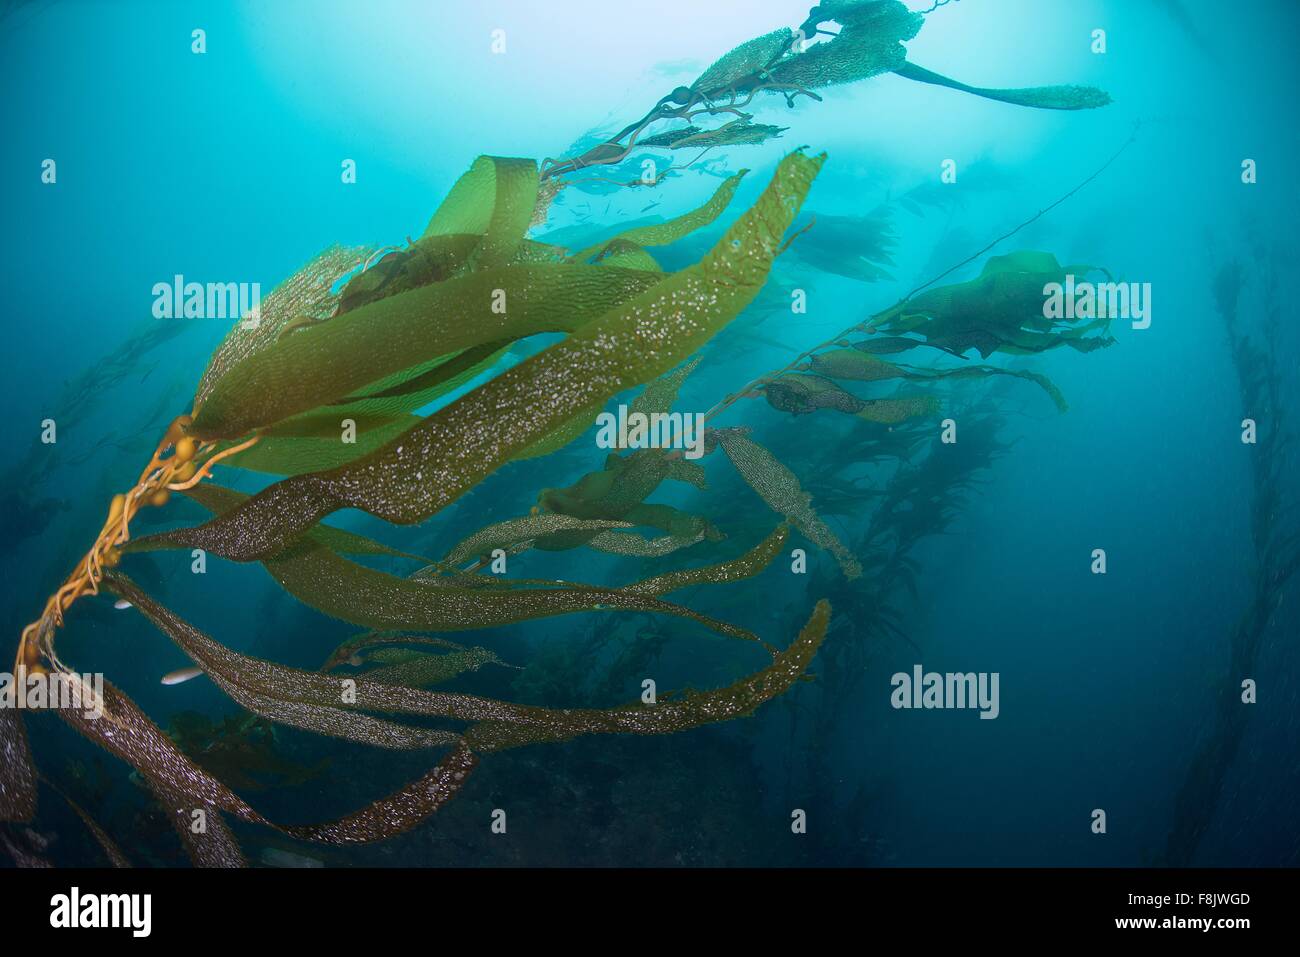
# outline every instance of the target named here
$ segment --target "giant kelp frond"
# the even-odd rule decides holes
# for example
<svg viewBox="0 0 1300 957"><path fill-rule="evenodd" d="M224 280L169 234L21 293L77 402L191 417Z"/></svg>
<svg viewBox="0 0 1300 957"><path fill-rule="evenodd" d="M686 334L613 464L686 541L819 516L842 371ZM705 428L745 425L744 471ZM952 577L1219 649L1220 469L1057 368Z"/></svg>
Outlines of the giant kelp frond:
<svg viewBox="0 0 1300 957"><path fill-rule="evenodd" d="M519 452L582 415L593 415L612 395L662 374L694 351L750 302L764 281L778 247L823 160L795 153L783 160L767 189L701 262L659 280L639 294L579 327L565 339L482 385L367 456L331 471L292 477L269 487L230 513L182 534L181 543L240 561L277 552L321 518L341 508L354 507L401 525L431 516ZM660 345L651 352L642 347L647 341Z"/></svg>
<svg viewBox="0 0 1300 957"><path fill-rule="evenodd" d="M195 546L235 560L260 560L283 589L319 611L383 634L488 628L571 612L621 610L683 617L727 636L755 639L747 630L665 601L660 596L689 586L739 581L767 568L784 538L782 529L739 557L615 587L545 580L499 580L400 551L320 521L340 508L357 507L392 522L409 523L432 515L499 467L565 439L624 389L650 382L637 408L668 408L694 363L681 364L755 298L823 158L794 153L783 160L766 190L705 258L680 272L565 261L548 248L522 240L539 190L532 161L482 159L459 181L421 239L403 251L330 250L274 292L263 314L243 318L218 349L196 392L194 414L174 421L134 488L115 500L94 546L20 641L17 667L76 678L55 654L54 634L70 604L106 583L162 630L236 703L261 718L356 743L391 749L451 748L426 777L348 817L322 826L279 827L294 838L348 843L382 839L416 824L458 791L480 751L596 733L664 733L744 714L801 675L825 632L828 609L822 605L799 640L767 669L728 689L684 697L665 707L554 711L420 689L497 660L484 649L452 649L442 653L358 644L347 657L372 670L347 679L290 669L241 655L212 640L112 570L123 552ZM215 817L205 838L181 836L196 863L238 865L243 859L219 814L274 827L210 774L185 757L130 700L109 684L101 697L103 722L69 712L64 715L79 731L135 766L170 816L198 806ZM448 557L465 560L493 547L554 547L565 534L606 535L641 524L665 530L673 545L719 534L705 521L641 499L666 477L705 487L700 467L654 450L654 458L630 456L626 481L646 492L627 501L626 518L596 520L552 510L472 535ZM0 813L9 821L32 816L35 778L22 726L8 711L1 729ZM164 504L171 491L183 491L215 513L210 522L131 541L130 524L142 507ZM536 332L558 332L568 336L423 418L422 404L482 375L510 343ZM735 191L734 177L702 210L648 231L632 232L607 252L624 257L642 245L670 242L716 219ZM217 463L243 464L289 475L255 496L202 484ZM417 560L423 571L404 578L351 561L344 554ZM325 452L334 419L346 417L366 440L345 453ZM462 731L396 722L386 712L468 724ZM604 548L629 551L622 540L604 539ZM356 699L340 693L340 680L356 686ZM673 551L649 539L646 550Z"/></svg>

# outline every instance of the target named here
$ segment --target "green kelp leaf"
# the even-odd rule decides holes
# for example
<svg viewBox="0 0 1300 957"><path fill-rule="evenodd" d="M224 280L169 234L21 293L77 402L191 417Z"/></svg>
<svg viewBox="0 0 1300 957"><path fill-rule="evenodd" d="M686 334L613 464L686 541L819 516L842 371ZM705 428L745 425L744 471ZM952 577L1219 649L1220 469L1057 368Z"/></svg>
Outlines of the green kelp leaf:
<svg viewBox="0 0 1300 957"><path fill-rule="evenodd" d="M561 514L541 513L536 515L507 520L489 525L463 540L446 554L443 560L444 564L457 565L489 555L495 549L505 549L563 531L588 531L596 533L614 528L630 528L632 523L621 521L580 519Z"/></svg>
<svg viewBox="0 0 1300 957"><path fill-rule="evenodd" d="M34 817L37 804L36 773L29 748L21 712L16 708L5 706L0 708L0 821L13 822L28 822Z"/></svg>
<svg viewBox="0 0 1300 957"><path fill-rule="evenodd" d="M635 704L605 712L565 711L565 721L549 725L514 723L496 720L479 723L466 732L468 746L487 752L543 741L567 740L584 734L599 733L669 734L753 714L758 707L783 693L805 674L825 636L831 612L830 603L821 599L797 638L789 647L778 653L769 667L727 687L703 692L691 692L669 699L662 698L655 706Z"/></svg>
<svg viewBox="0 0 1300 957"><path fill-rule="evenodd" d="M663 268L642 246L617 238L606 244L604 253L600 261L603 265L629 269L637 269L654 273L663 273Z"/></svg>
<svg viewBox="0 0 1300 957"><path fill-rule="evenodd" d="M328 672L350 661L356 655L371 648L399 644L414 644L427 645L451 651L466 651L466 646L442 639L419 634L399 632L381 632L367 631L348 639L335 648L320 669L322 673Z"/></svg>
<svg viewBox="0 0 1300 957"><path fill-rule="evenodd" d="M299 600L332 617L375 630L457 631L501 626L556 615L599 610L651 612L687 618L729 637L756 640L751 632L697 613L692 610L632 592L581 585L551 588L498 589L425 583L422 579L404 579L354 563L315 543L305 542L263 561L267 568L285 590Z"/></svg>
<svg viewBox="0 0 1300 957"><path fill-rule="evenodd" d="M291 477L270 486L237 508L198 527L170 533L178 544L244 562L275 553L331 512L351 506L400 525L428 518L529 446L583 414L595 415L612 396L663 374L698 349L750 303L762 287L784 236L825 159L796 152L786 157L754 206L739 218L705 259L664 279L582 327L567 338L502 373L432 415L399 438L362 459L331 471ZM632 275L637 271L593 267L596 272Z"/></svg>
<svg viewBox="0 0 1300 957"><path fill-rule="evenodd" d="M607 553L635 557L662 557L705 540L705 533L702 528L694 538L667 535L649 539L639 534L609 531L598 533L586 543L588 547Z"/></svg>
<svg viewBox="0 0 1300 957"><path fill-rule="evenodd" d="M373 539L322 523L315 526L306 532L304 537L314 543L342 554L375 555L409 559L424 564L430 563L427 558L396 550ZM222 514L231 510L249 498L249 494L209 483L196 485L182 493L215 514ZM165 532L130 540L121 549L127 553L180 548L181 544L173 540L170 533Z"/></svg>
<svg viewBox="0 0 1300 957"><path fill-rule="evenodd" d="M791 48L795 38L793 31L788 28L781 28L766 34L746 41L725 54L703 72L690 87L692 92L714 99L732 92L744 92L750 87L745 82L765 70Z"/></svg>
<svg viewBox="0 0 1300 957"><path fill-rule="evenodd" d="M681 387L687 377L691 374L701 361L701 357L694 357L676 369L648 383L630 406L629 412L647 415L668 412L676 401Z"/></svg>
<svg viewBox="0 0 1300 957"><path fill-rule="evenodd" d="M453 187L435 213L424 233L424 237L464 234L481 235L482 239L473 256L475 268L483 269L506 264L514 257L529 225L536 203L538 188L538 172L534 160L480 156Z"/></svg>
<svg viewBox="0 0 1300 957"><path fill-rule="evenodd" d="M662 277L643 271L579 265L520 265L486 270L388 297L292 334L227 372L200 408L189 433L200 439L239 438L255 428L265 426L347 396L381 378L427 360L475 347L516 340L536 333L572 331L659 282ZM499 290L505 293L506 311L493 308L500 300Z"/></svg>
<svg viewBox="0 0 1300 957"><path fill-rule="evenodd" d="M852 348L835 349L813 355L807 366L816 373L827 378L855 381L874 381L899 378L915 381L955 378L969 378L982 379L997 376L1010 376L1032 382L1037 385L1049 396L1060 411L1065 412L1067 407L1064 397L1048 377L1030 371L1004 369L992 366L978 365L947 369L917 369L898 365L879 359L858 347L865 343L859 342Z"/></svg>
<svg viewBox="0 0 1300 957"><path fill-rule="evenodd" d="M1107 317L1088 321L1047 318L1045 287L1050 283L1064 283L1068 274L1080 278L1100 268L1081 264L1061 267L1050 253L1023 251L990 258L977 279L935 288L895 306L870 320L870 328L897 336L910 333L922 337L926 343L959 355L973 348L986 358L994 352L1033 353L1064 345L1085 351L1110 345L1114 340L1107 336L1085 337L1092 331L1105 328L1111 320Z"/></svg>
<svg viewBox="0 0 1300 957"><path fill-rule="evenodd" d="M788 537L788 526L782 524L757 545L737 559L705 567L681 570L650 578L629 586L625 590L653 595L662 595L686 587L704 584L719 584L735 582L753 577L766 569L780 552Z"/></svg>
<svg viewBox="0 0 1300 957"><path fill-rule="evenodd" d="M866 382L902 378L906 375L903 369L888 361L879 359L874 356L856 348L839 348L815 354L809 359L809 368L819 375L834 379L843 379Z"/></svg>
<svg viewBox="0 0 1300 957"><path fill-rule="evenodd" d="M885 398L861 398L848 392L829 379L820 376L803 374L787 374L764 385L763 392L770 405L779 410L797 415L810 413L822 409L831 409L883 424L894 424L913 418L934 413L938 407L937 398L930 396L900 396Z"/></svg>
<svg viewBox="0 0 1300 957"><path fill-rule="evenodd" d="M376 262L351 278L340 292L336 315L401 292L448 279L468 268L473 254L482 239L478 235L457 234L442 236L427 236L405 248L390 250ZM284 329L280 336L295 334L298 327Z"/></svg>
<svg viewBox="0 0 1300 957"><path fill-rule="evenodd" d="M989 99L1032 108L1064 110L1094 109L1108 105L1111 101L1109 94L1095 87L1072 85L1062 85L1026 88L982 88L970 86L920 67L912 63L905 63L893 70L899 75L910 80L946 87Z"/></svg>
<svg viewBox="0 0 1300 957"><path fill-rule="evenodd" d="M894 265L893 251L897 245L897 235L887 214L879 210L864 216L850 216L810 212L812 227L800 235L791 247L792 254L801 261L819 270L863 282L874 282L893 279L885 267Z"/></svg>
<svg viewBox="0 0 1300 957"><path fill-rule="evenodd" d="M476 647L460 651L437 654L414 651L409 659L387 663L382 656L388 649L374 652L366 663L377 663L383 666L363 672L364 677L371 681L422 688L444 683L464 673L477 671L482 665L502 663L492 651Z"/></svg>
<svg viewBox="0 0 1300 957"><path fill-rule="evenodd" d="M215 351L195 393L196 406L201 405L227 373L275 345L286 328L293 323L324 320L334 314L340 298L331 289L339 279L360 267L373 252L372 247L351 247L333 246L323 252L278 286L260 302L259 315L247 321L241 316Z"/></svg>
<svg viewBox="0 0 1300 957"><path fill-rule="evenodd" d="M747 483L775 512L784 516L810 540L831 552L846 577L853 579L860 577L862 570L860 563L813 510L810 497L803 489L797 477L765 448L736 430L718 430L714 434L730 460Z"/></svg>
<svg viewBox="0 0 1300 957"><path fill-rule="evenodd" d="M815 44L775 65L770 72L773 81L791 87L811 90L837 84L849 83L897 70L905 64L906 51L902 43L915 37L924 21L922 15L911 12L898 0L885 0L877 3L862 4L850 11L846 5L835 5L837 10L827 10L827 3L815 8L820 23L833 19L841 23L840 33L828 42Z"/></svg>
<svg viewBox="0 0 1300 957"><path fill-rule="evenodd" d="M739 145L760 145L779 136L789 128L774 125L753 123L748 117L743 117L714 128L702 128L692 125L681 127L638 141L638 146L649 148L686 149L700 149Z"/></svg>
<svg viewBox="0 0 1300 957"><path fill-rule="evenodd" d="M742 170L723 181L713 195L703 206L675 218L626 230L608 239L580 251L571 258L576 262L585 262L592 259L601 260L613 244L629 244L642 247L669 245L714 222L728 206L747 170Z"/></svg>

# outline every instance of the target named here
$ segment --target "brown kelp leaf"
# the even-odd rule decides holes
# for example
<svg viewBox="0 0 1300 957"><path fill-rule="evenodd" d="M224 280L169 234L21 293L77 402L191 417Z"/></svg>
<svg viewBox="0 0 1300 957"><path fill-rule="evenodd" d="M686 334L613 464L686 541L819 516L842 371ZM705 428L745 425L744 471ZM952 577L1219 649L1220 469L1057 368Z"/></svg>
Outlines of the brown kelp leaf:
<svg viewBox="0 0 1300 957"><path fill-rule="evenodd" d="M96 842L104 852L112 867L121 869L131 867L130 861L113 840L94 819L90 814L60 788L51 782L45 781L66 802L69 807L80 819Z"/></svg>
<svg viewBox="0 0 1300 957"><path fill-rule="evenodd" d="M797 638L789 647L776 654L770 666L727 687L709 691L688 693L650 706L635 704L605 712L574 710L564 712L564 719L552 725L527 725L494 720L477 724L466 733L467 745L479 751L496 751L536 742L564 740L591 733L670 734L751 714L762 704L780 695L805 673L825 636L831 610L829 602L821 599Z"/></svg>
<svg viewBox="0 0 1300 957"><path fill-rule="evenodd" d="M696 149L713 148L736 145L758 145L779 137L788 127L754 123L746 116L713 128L702 128L692 125L671 130L639 141L638 146L651 148L686 149Z"/></svg>
<svg viewBox="0 0 1300 957"><path fill-rule="evenodd" d="M211 806L199 807L183 792L174 790L154 779L149 779L150 786L174 827L190 859L195 866L207 868L241 868L247 865L237 842L218 809Z"/></svg>
<svg viewBox="0 0 1300 957"><path fill-rule="evenodd" d="M276 553L332 511L353 506L399 525L425 520L520 452L584 412L593 414L617 393L662 374L692 353L740 312L761 289L782 240L824 159L795 152L784 159L766 190L702 261L661 280L646 291L589 322L565 339L505 372L425 419L421 424L365 458L328 472L292 477L270 486L237 508L201 526L176 534L178 543L244 562Z"/></svg>
<svg viewBox="0 0 1300 957"><path fill-rule="evenodd" d="M283 832L299 839L341 845L367 843L387 839L410 830L437 811L456 795L477 763L476 757L462 744L450 750L428 774L395 793L371 804L357 812L326 824L282 827Z"/></svg>
<svg viewBox="0 0 1300 957"><path fill-rule="evenodd" d="M30 822L34 816L37 804L36 774L28 744L21 712L15 708L0 706L0 821L17 822Z"/></svg>
<svg viewBox="0 0 1300 957"><path fill-rule="evenodd" d="M719 430L714 434L730 460L744 479L773 510L784 516L810 540L831 552L847 578L854 579L863 574L860 563L812 509L810 497L802 488L796 476L766 449L736 430Z"/></svg>
<svg viewBox="0 0 1300 957"><path fill-rule="evenodd" d="M243 820L258 823L269 823L223 784L188 758L134 703L106 680L101 701L104 713L97 720L79 708L59 708L56 712L78 732L128 763L152 784L157 783L156 793L183 793L195 808L214 808L230 813ZM93 690L83 683L83 701L94 700ZM76 676L64 676L71 680L77 680Z"/></svg>
<svg viewBox="0 0 1300 957"><path fill-rule="evenodd" d="M630 522L613 520L587 520L554 513L540 513L536 515L506 520L489 525L463 540L447 553L443 560L445 564L456 565L489 555L495 549L506 549L524 543L530 544L538 538L564 531L588 531L597 533L611 529L632 527Z"/></svg>

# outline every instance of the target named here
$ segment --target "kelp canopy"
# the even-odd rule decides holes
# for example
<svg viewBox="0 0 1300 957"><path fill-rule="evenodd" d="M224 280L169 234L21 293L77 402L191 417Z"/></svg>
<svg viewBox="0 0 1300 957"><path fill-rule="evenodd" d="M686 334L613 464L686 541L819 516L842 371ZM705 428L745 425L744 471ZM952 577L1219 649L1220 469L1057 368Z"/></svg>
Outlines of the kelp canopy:
<svg viewBox="0 0 1300 957"><path fill-rule="evenodd" d="M764 35L730 52L615 141L567 163L483 155L457 180L420 237L399 248L330 247L275 289L256 315L241 318L216 350L196 387L190 412L172 422L133 487L115 498L89 551L18 641L16 675L61 678L104 712L98 721L75 709L58 711L76 730L132 766L164 807L196 864L231 866L244 860L222 814L309 841L345 845L382 840L416 826L457 794L483 755L524 745L602 734L668 734L749 714L802 679L827 633L832 608L817 600L799 634L788 644L673 601L684 588L735 583L765 573L795 533L829 552L848 582L864 576L863 564L817 512L798 476L743 428L708 430L703 450L721 453L773 513L757 544L712 564L693 563L622 585L502 577L482 571L493 556L578 549L659 559L726 536L710 518L651 500L668 481L706 489L703 468L672 450L651 447L614 455L567 487L539 489L531 514L495 519L432 561L326 523L335 512L352 508L398 526L435 517L507 464L549 455L578 438L613 397L638 388L633 412L668 414L701 349L759 296L777 259L804 230L790 230L826 158L797 150L782 158L766 187L697 261L667 272L649 250L674 244L717 222L732 205L746 170L726 178L706 203L665 222L638 225L595 245L570 249L527 238L529 229L546 222L560 176L594 163L616 163L651 121L732 112L737 118L714 130L683 126L642 143L670 149L752 144L781 132L752 122L738 108L761 91L794 96L888 71L934 83L905 62L903 43L923 20L893 0L839 1L813 9L805 34L832 20L842 27L834 40L795 49L788 29ZM114 685L92 688L59 655L56 637L73 602L105 589L120 597L166 636L233 701L257 718L376 748L443 752L423 777L339 820L300 826L270 821L190 756ZM722 400L705 418L712 419L741 397L761 395L775 411L796 416L829 409L871 426L922 420L939 409L934 381L1009 376L1031 379L1064 408L1055 386L1037 374L972 364L921 368L884 358L901 352L1033 353L1064 344L1083 351L1108 343L1103 329L1044 320L1040 288L1065 271L1049 253L1023 252L990 259L979 278L912 296ZM494 649L431 636L597 611L630 612L686 621L769 654L765 667L725 687L603 709L542 707L441 690L439 684L501 660ZM259 564L297 601L361 630L310 672L237 652L162 604L126 573L138 552L195 548L228 561ZM0 708L0 821L30 821L36 812L38 779L20 711ZM141 509L166 507L178 492L210 512L208 520L145 537L131 536ZM1106 101L1097 91L1047 87L1032 91L976 91L1026 105L1073 109ZM211 482L217 465L264 473L273 481L252 495ZM558 338L514 365L503 361L507 352L542 333ZM415 565L406 576L378 570L356 559L378 556ZM197 809L207 812L208 830L196 835L186 823ZM87 817L115 864L124 857Z"/></svg>

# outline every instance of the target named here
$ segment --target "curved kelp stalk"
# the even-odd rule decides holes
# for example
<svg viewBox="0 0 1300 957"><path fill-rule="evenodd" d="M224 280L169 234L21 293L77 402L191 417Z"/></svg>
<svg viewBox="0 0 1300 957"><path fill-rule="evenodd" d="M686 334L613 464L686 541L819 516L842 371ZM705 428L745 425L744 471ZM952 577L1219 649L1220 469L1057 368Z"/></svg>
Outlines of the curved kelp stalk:
<svg viewBox="0 0 1300 957"><path fill-rule="evenodd" d="M830 606L821 602L798 639L783 651L762 642L773 658L767 667L731 687L607 710L547 709L424 688L499 660L492 651L444 642L444 653L386 647L385 635L493 628L560 614L617 611L682 617L726 636L755 640L753 632L662 599L687 587L739 581L764 572L787 539L784 524L740 556L613 587L549 580L500 579L458 566L501 548L594 546L622 554L667 554L716 531L706 522L642 500L667 476L703 486L700 468L656 449L621 459L616 483L633 498L616 509L597 495L584 507L619 515L566 514L562 507L487 526L436 562L321 522L339 509L356 508L398 525L431 518L505 464L558 449L591 423L610 398L649 382L637 408L667 409L693 363L681 365L755 298L824 158L796 152L783 159L766 189L703 259L674 273L644 265L643 247L670 243L718 219L740 179L729 180L703 209L650 230L635 230L575 257L523 237L549 202L532 161L483 157L457 182L420 239L401 249L331 248L275 290L257 314L243 317L215 352L197 388L191 412L173 421L132 489L116 497L90 550L20 638L15 674L61 677L103 712L58 710L75 729L135 767L168 813L195 863L232 866L244 861L222 814L306 840L348 844L384 839L416 825L456 794L482 753L593 734L665 734L747 714L803 676L826 631ZM117 688L94 689L60 659L55 641L70 605L106 587L143 614L235 702L260 718L363 745L398 750L447 749L425 777L339 821L313 826L276 825L191 760ZM320 612L371 630L337 651L325 672L304 672L240 654L202 633L115 569L124 553L194 547L233 561L260 561L282 589ZM0 708L0 820L30 821L36 809L36 777L19 711ZM143 508L166 506L173 492L182 492L214 513L207 522L132 540L131 523ZM218 463L286 476L252 496L205 482ZM536 333L562 333L564 338L503 371L497 361L509 347ZM367 567L346 554L420 563L408 578ZM671 546L627 531L641 523L663 529ZM208 813L209 829L196 836L186 823L197 809ZM581 495L555 492L543 501L577 506ZM344 663L379 669L329 674ZM338 440L351 427L358 441ZM419 715L420 725L393 716Z"/></svg>

